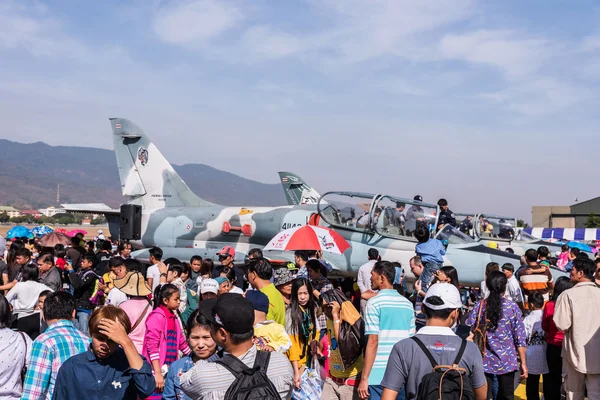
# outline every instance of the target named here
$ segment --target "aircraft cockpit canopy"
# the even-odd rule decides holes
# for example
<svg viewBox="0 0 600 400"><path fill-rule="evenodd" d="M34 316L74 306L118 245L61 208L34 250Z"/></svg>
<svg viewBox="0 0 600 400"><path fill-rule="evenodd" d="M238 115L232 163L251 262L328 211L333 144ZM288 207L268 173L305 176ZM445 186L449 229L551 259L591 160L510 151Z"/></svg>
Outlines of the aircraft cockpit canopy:
<svg viewBox="0 0 600 400"><path fill-rule="evenodd" d="M349 192L329 192L321 196L318 205L318 210L322 220L335 227L363 232L367 231L394 238L406 239L414 236L415 229L419 226L425 226L432 236L436 230L439 212L438 205L384 195Z"/></svg>
<svg viewBox="0 0 600 400"><path fill-rule="evenodd" d="M512 217L507 217L485 214L480 214L476 216L474 224L475 228L475 235L482 239L486 239L490 238L495 240L508 241L514 240L516 233L516 219Z"/></svg>
<svg viewBox="0 0 600 400"><path fill-rule="evenodd" d="M448 244L453 244L457 245L473 243L476 241L473 238L462 232L458 229L450 225L446 225L436 234L436 238L442 241L447 241Z"/></svg>

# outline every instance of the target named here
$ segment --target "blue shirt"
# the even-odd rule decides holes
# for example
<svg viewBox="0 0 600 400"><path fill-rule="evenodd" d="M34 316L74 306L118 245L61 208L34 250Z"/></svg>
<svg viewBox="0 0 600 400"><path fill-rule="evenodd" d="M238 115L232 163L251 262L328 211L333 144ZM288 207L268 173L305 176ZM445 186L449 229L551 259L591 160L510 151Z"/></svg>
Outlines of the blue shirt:
<svg viewBox="0 0 600 400"><path fill-rule="evenodd" d="M192 355L191 354L174 362L170 365L168 374L165 381L162 400L191 400L191 398L186 395L181 388L180 377L194 367L194 363L192 359ZM217 352L213 355L204 361L208 362L214 362L220 358Z"/></svg>
<svg viewBox="0 0 600 400"><path fill-rule="evenodd" d="M415 317L412 303L393 289L385 289L379 291L376 296L368 300L365 312L365 335L378 335L378 345L375 360L368 381L368 385L380 385L383 378L390 354L395 344L401 340L409 337L415 335Z"/></svg>
<svg viewBox="0 0 600 400"><path fill-rule="evenodd" d="M180 384L180 376L194 367L194 363L190 354L174 362L170 365L168 374L166 378L163 393L163 400L192 400L188 396L183 393Z"/></svg>
<svg viewBox="0 0 600 400"><path fill-rule="evenodd" d="M422 263L429 263L431 262L441 264L444 262L443 257L446 253L445 249L441 241L437 239L430 239L426 242L417 244L415 250L418 256L422 258Z"/></svg>
<svg viewBox="0 0 600 400"><path fill-rule="evenodd" d="M52 399L84 399L88 400L101 399L128 399L147 398L155 389L155 382L150 364L144 359L140 370L131 369L123 349L119 348L106 360L97 360L90 347L88 351L72 357L65 361L58 373Z"/></svg>

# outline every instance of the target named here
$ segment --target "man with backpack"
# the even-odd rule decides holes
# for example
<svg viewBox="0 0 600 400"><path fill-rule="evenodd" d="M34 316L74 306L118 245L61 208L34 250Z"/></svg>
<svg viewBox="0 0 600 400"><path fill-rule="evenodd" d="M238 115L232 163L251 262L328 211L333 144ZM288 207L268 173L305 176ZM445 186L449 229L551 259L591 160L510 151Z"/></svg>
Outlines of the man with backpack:
<svg viewBox="0 0 600 400"><path fill-rule="evenodd" d="M459 313L462 303L459 291L454 285L447 283L437 283L430 287L423 302L423 310L426 316L426 325L413 337L400 341L393 347L381 385L384 387L382 399L387 400L395 399L402 388L405 388L407 400L419 399L419 400L444 398L445 399L485 400L487 396L487 384L481 354L475 343L459 338L450 327L458 323Z"/></svg>
<svg viewBox="0 0 600 400"><path fill-rule="evenodd" d="M211 336L218 346L224 350L224 357L215 362L198 361L190 371L180 377L181 387L185 394L192 399L217 398L226 400L247 399L276 400L291 398L293 386L293 369L287 357L283 353L258 351L253 341L254 309L251 303L240 294L226 293L215 299L203 300L202 313L211 323Z"/></svg>

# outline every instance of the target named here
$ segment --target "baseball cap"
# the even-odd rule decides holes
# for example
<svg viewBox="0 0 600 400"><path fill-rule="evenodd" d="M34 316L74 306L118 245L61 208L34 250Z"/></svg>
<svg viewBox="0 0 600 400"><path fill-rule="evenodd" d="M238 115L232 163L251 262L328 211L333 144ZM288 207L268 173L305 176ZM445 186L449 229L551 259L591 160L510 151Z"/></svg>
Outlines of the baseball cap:
<svg viewBox="0 0 600 400"><path fill-rule="evenodd" d="M208 293L218 294L219 286L220 286L215 279L206 279L201 282L200 289L201 294Z"/></svg>
<svg viewBox="0 0 600 400"><path fill-rule="evenodd" d="M269 307L269 300L267 296L263 293L258 290L249 290L246 294L245 298L251 303L254 309L261 312L268 313Z"/></svg>
<svg viewBox="0 0 600 400"><path fill-rule="evenodd" d="M218 277L214 279L218 285L219 287L223 282L227 281L227 278L226 277Z"/></svg>
<svg viewBox="0 0 600 400"><path fill-rule="evenodd" d="M453 285L449 283L437 283L429 287L426 294L425 298L423 302L429 308L433 310L452 309L457 309L463 307L460 294L458 289ZM434 305L429 303L428 299L434 296L441 298L444 304L440 305Z"/></svg>
<svg viewBox="0 0 600 400"><path fill-rule="evenodd" d="M422 202L423 201L423 197L420 195L416 195L415 197L414 195L414 200Z"/></svg>
<svg viewBox="0 0 600 400"><path fill-rule="evenodd" d="M510 263L505 263L507 264L503 264L501 267L502 270L507 270L515 272L514 271L514 265Z"/></svg>
<svg viewBox="0 0 600 400"><path fill-rule="evenodd" d="M289 268L278 268L273 270L273 284L276 286L284 285L295 280L296 276Z"/></svg>
<svg viewBox="0 0 600 400"><path fill-rule="evenodd" d="M224 246L218 253L217 251L217 255L221 255L235 257L235 250L230 246Z"/></svg>
<svg viewBox="0 0 600 400"><path fill-rule="evenodd" d="M202 303L201 312L211 323L221 326L228 332L238 334L242 334L247 333L253 330L254 320L254 309L251 303L241 295L237 294L228 293L220 296L216 299L204 300Z"/></svg>

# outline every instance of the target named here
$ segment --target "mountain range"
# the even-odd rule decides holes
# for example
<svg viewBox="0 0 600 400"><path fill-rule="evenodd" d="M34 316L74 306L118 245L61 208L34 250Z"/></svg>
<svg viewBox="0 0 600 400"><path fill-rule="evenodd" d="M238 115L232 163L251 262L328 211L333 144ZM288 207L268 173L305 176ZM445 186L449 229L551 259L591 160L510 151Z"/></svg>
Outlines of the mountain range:
<svg viewBox="0 0 600 400"><path fill-rule="evenodd" d="M20 209L43 208L53 205L57 206L57 189L60 184L60 203L104 203L112 207L117 207L126 200L121 194L120 181L114 152L109 150L84 147L51 146L41 142L26 144L0 139L0 205L10 205ZM172 165L180 176L197 195L211 202L224 205L242 205L271 206L287 204L281 184L266 184L254 181L202 164Z"/></svg>

